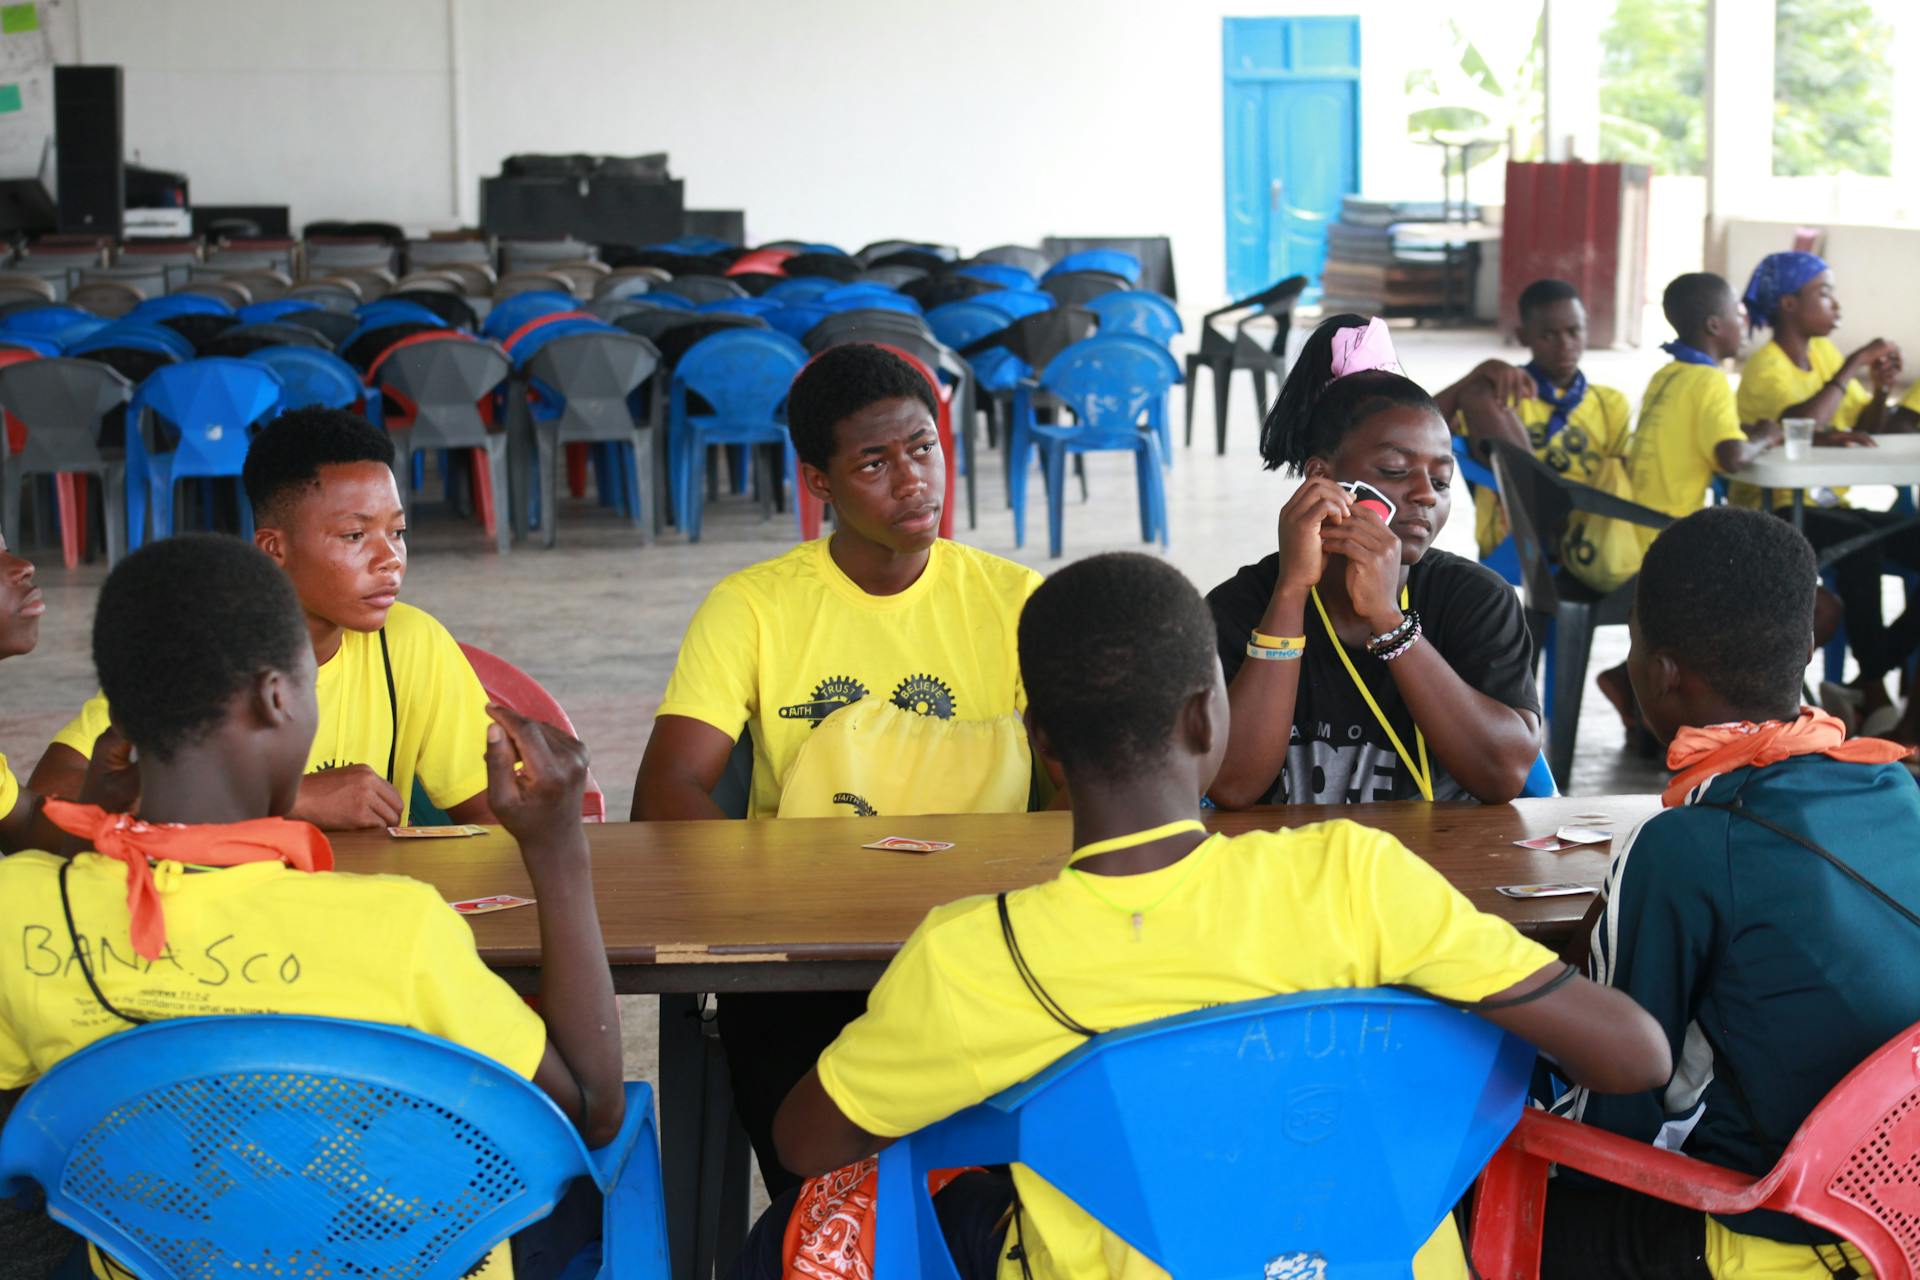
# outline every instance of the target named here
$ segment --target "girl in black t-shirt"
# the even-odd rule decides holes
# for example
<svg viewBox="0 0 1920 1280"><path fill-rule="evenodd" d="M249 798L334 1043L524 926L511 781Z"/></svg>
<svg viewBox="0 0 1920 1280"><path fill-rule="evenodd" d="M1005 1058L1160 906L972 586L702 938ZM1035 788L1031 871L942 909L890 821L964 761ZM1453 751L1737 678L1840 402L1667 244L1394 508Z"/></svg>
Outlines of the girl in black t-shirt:
<svg viewBox="0 0 1920 1280"><path fill-rule="evenodd" d="M1407 799L1505 801L1519 795L1540 750L1541 715L1532 675L1532 648L1520 606L1508 584L1475 562L1431 548L1449 514L1455 462L1447 425L1432 397L1398 371L1385 324L1344 314L1324 321L1308 339L1262 429L1265 465L1306 477L1279 515L1279 549L1210 592L1233 711L1227 756L1209 794L1224 809L1263 803L1333 803ZM1390 498L1397 510L1387 523L1340 486L1358 480Z"/></svg>

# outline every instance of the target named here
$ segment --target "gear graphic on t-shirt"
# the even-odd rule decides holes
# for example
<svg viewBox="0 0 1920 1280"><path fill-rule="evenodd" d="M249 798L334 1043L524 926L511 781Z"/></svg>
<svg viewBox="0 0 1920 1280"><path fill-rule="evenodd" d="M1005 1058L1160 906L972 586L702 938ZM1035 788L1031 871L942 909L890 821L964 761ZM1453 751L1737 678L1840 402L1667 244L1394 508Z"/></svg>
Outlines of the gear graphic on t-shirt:
<svg viewBox="0 0 1920 1280"><path fill-rule="evenodd" d="M828 677L815 686L808 702L780 707L778 713L781 719L805 719L814 727L830 714L867 696L868 690L856 679L849 677Z"/></svg>
<svg viewBox="0 0 1920 1280"><path fill-rule="evenodd" d="M927 674L916 674L903 679L892 694L891 701L893 705L916 714L943 719L952 719L955 713L955 703L951 690L939 679Z"/></svg>

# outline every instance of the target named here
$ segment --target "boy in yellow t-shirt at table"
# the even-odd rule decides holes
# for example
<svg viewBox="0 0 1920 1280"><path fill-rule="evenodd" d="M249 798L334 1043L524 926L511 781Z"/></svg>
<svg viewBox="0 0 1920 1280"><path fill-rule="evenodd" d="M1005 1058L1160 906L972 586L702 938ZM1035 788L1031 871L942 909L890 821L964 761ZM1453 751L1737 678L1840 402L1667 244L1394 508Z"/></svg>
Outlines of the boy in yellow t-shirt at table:
<svg viewBox="0 0 1920 1280"><path fill-rule="evenodd" d="M1499 919L1479 912L1432 868L1390 837L1344 819L1288 831L1208 836L1199 820L1201 799L1225 753L1230 712L1209 610L1180 572L1149 556L1120 552L1092 557L1058 571L1032 595L1020 622L1019 647L1032 701L1027 718L1036 752L1063 769L1073 796L1073 858L1056 879L1005 895L1006 931L993 898L970 898L933 910L885 971L863 1014L830 1045L781 1106L774 1133L785 1164L814 1176L848 1169L894 1140L1023 1081L1084 1041L1071 1022L1100 1031L1223 1003L1316 989L1408 984L1457 1001L1520 1001L1482 1014L1556 1056L1565 1070L1605 1091L1630 1091L1667 1079L1670 1057L1653 1021L1628 999L1580 978L1562 983L1567 965ZM964 1280L1084 1280L1162 1274L1050 1187L1015 1165L1011 1184L991 1171L966 1174L941 1191L936 1203ZM734 1280L773 1280L794 1195L776 1199L746 1246ZM1414 1263L1419 1280L1466 1275L1460 1242L1450 1220L1440 1223ZM1036 988L1028 987L1011 957L1013 936ZM862 1242L835 1237L848 1255Z"/></svg>
<svg viewBox="0 0 1920 1280"><path fill-rule="evenodd" d="M301 599L319 670L317 688L321 717L293 816L330 830L402 825L409 819L416 779L429 800L458 823L490 823L482 756L487 725L487 696L457 643L438 619L397 599L408 564L404 513L393 475L394 445L386 432L343 410L303 409L284 414L263 428L248 450L243 479L256 521L255 544L283 568ZM57 734L28 783L47 796L77 796L86 768L112 718L105 693L90 699L76 719ZM106 738L108 751L125 754L125 739L116 734Z"/></svg>
<svg viewBox="0 0 1920 1280"><path fill-rule="evenodd" d="M1027 705L1014 640L1020 608L1041 578L1027 567L937 536L945 477L932 388L913 366L876 346L849 343L820 353L794 380L787 414L804 484L836 513L833 534L732 574L715 586L688 628L637 777L634 820L726 818L712 795L744 733L751 736L752 770L746 817L810 816L1026 810L1034 775L1019 715ZM770 1192L798 1183L773 1154L773 1111L824 1045L864 1006L859 992L723 995L718 1018L739 1111ZM950 741L995 772L1001 784L992 808L978 789L962 791L951 767L903 765L905 745ZM803 787L795 778L829 746L849 748ZM858 738L840 733L851 717L868 717ZM890 802L869 781L894 792Z"/></svg>
<svg viewBox="0 0 1920 1280"><path fill-rule="evenodd" d="M0 967L0 1091L28 1086L70 1055L137 1022L188 1015L287 1013L359 1019L412 1028L480 1051L535 1083L570 1117L591 1146L617 1134L625 1110L618 1015L593 898L588 851L580 817L587 767L586 748L560 731L495 706L480 760L489 806L519 843L537 904L542 946L539 1013L479 961L470 929L431 886L401 877L332 873L332 850L317 828L285 817L297 802L316 724L315 662L301 603L287 577L262 553L229 536L180 535L137 550L113 569L100 593L93 631L94 664L123 731L137 749L142 818L111 814L91 804L48 801L47 817L81 843L73 858L31 850L0 860L0 929L14 946L12 962ZM497 1280L507 1274L502 1245L475 1274ZM95 1253L95 1275L121 1274Z"/></svg>
<svg viewBox="0 0 1920 1280"><path fill-rule="evenodd" d="M1531 282L1519 295L1516 337L1532 356L1522 370L1534 383L1534 395L1508 403L1486 379L1471 385L1459 397L1458 423L1471 440L1502 439L1527 448L1554 470L1581 484L1596 485L1605 459L1625 457L1631 431L1631 414L1626 396L1612 388L1590 383L1580 368L1586 349L1586 312L1575 286L1555 278ZM1475 529L1480 553L1484 558L1508 536L1497 493L1483 489L1475 492Z"/></svg>
<svg viewBox="0 0 1920 1280"><path fill-rule="evenodd" d="M1768 255L1756 268L1745 295L1750 326L1771 328L1772 339L1750 354L1742 372L1737 404L1742 420L1808 418L1817 422L1815 445L1872 446L1871 434L1904 426L1889 404L1890 391L1902 367L1897 346L1879 338L1844 356L1828 336L1838 327L1842 313L1831 268L1815 254L1791 252ZM1910 610L1890 628L1883 622L1881 576L1888 561L1910 572L1920 572L1920 531L1909 529L1889 535L1831 566L1843 608L1849 644L1861 669L1851 685L1860 712L1869 714L1889 704L1884 681L1920 643L1920 611ZM1850 507L1843 490L1808 492L1802 514L1803 532L1818 551L1857 536L1905 524L1907 516ZM1759 507L1760 490L1736 483L1729 498L1737 505ZM1774 497L1776 511L1790 506L1792 494L1780 491ZM1858 381L1867 376L1871 391Z"/></svg>

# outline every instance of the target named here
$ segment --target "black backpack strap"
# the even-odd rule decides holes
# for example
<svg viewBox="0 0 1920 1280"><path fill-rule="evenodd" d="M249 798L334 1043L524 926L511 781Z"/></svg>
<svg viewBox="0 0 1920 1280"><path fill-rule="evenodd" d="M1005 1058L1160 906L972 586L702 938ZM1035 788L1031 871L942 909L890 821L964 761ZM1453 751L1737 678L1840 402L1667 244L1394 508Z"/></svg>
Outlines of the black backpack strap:
<svg viewBox="0 0 1920 1280"><path fill-rule="evenodd" d="M86 983L99 1005L112 1015L132 1025L145 1025L149 1020L125 1013L107 1000L97 982L87 955L87 950L79 938L75 924L68 886L68 873L73 861L64 860L58 873L58 882L65 920L74 956Z"/></svg>
<svg viewBox="0 0 1920 1280"><path fill-rule="evenodd" d="M1065 1029L1090 1039L1100 1033L1071 1018L1042 986L1026 961L1017 941L1008 909L1006 892L996 895L997 908L1003 939L1016 970L1024 984L1044 1011Z"/></svg>
<svg viewBox="0 0 1920 1280"><path fill-rule="evenodd" d="M1920 916L1908 908L1821 845L1802 835L1751 811L1737 798L1731 803L1698 802L1692 807L1716 810L1740 817L1757 824L1777 835L1810 851L1877 898L1915 927L1920 927Z"/></svg>

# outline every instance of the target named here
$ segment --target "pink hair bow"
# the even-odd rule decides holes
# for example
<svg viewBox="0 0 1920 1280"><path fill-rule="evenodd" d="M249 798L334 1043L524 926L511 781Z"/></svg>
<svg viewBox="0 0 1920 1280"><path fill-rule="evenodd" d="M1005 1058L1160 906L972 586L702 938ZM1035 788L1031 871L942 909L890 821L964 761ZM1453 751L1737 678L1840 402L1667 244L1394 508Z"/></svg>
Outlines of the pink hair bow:
<svg viewBox="0 0 1920 1280"><path fill-rule="evenodd" d="M1331 368L1334 379L1360 372L1382 370L1393 373L1402 373L1387 325L1381 318L1373 316L1365 326L1354 326L1341 329L1333 335Z"/></svg>

